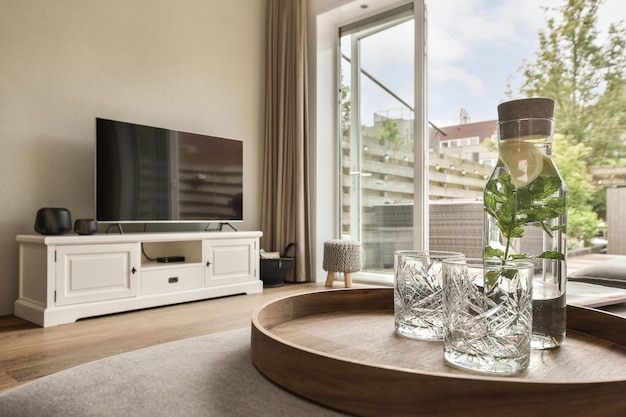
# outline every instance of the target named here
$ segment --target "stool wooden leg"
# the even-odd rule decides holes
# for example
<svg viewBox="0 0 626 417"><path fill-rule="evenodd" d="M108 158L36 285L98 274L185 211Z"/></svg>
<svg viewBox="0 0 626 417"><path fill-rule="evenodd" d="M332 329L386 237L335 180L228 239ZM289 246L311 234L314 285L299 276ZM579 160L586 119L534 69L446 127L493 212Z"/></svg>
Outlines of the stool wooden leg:
<svg viewBox="0 0 626 417"><path fill-rule="evenodd" d="M344 279L345 287L348 288L352 287L352 279L351 274L350 272L346 272L345 274L344 272Z"/></svg>
<svg viewBox="0 0 626 417"><path fill-rule="evenodd" d="M335 276L335 272L333 271L328 271L325 286L328 287L332 287L333 285L334 280Z"/></svg>

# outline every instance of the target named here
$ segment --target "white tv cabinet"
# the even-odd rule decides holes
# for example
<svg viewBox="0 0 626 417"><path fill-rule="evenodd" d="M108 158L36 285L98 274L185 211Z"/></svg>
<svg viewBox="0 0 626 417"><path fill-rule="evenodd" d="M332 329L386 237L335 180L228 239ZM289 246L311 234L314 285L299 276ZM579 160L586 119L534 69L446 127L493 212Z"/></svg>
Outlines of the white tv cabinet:
<svg viewBox="0 0 626 417"><path fill-rule="evenodd" d="M237 294L262 293L263 287L259 271L259 242L262 232L186 232L182 233L149 233L48 236L34 235L19 235L19 297L15 304L15 315L44 327L73 322L80 318ZM165 263L148 260L172 256L183 256L185 261Z"/></svg>

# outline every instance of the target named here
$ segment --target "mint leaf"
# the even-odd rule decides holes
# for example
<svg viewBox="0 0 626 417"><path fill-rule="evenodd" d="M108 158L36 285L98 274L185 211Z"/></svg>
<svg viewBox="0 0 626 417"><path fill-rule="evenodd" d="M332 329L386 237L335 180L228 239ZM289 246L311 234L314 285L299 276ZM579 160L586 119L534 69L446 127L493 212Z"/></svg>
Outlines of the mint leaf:
<svg viewBox="0 0 626 417"><path fill-rule="evenodd" d="M499 272L497 271L487 271L485 275L486 285L487 283L485 290L487 290L487 286L490 287L494 286L498 281L500 276Z"/></svg>
<svg viewBox="0 0 626 417"><path fill-rule="evenodd" d="M556 195L562 184L561 179L557 176L539 176L532 182L526 186L518 189L513 183L510 174L502 173L496 178L490 179L486 184L484 196L484 207L486 212L495 219L495 223L506 241L506 246L504 251L487 246L484 251L484 257L489 258L497 258L503 261L511 259L526 259L531 257L525 254L509 254L511 239L522 238L524 234L524 226L532 225L541 229L551 238L556 231L566 232L566 225L552 225L549 221L566 213L566 198ZM545 252L538 258L564 260L564 255L558 252Z"/></svg>
<svg viewBox="0 0 626 417"><path fill-rule="evenodd" d="M489 246L487 246L484 251L484 254L485 258L492 258L494 257L501 258L505 255L503 251L499 249L495 249Z"/></svg>
<svg viewBox="0 0 626 417"><path fill-rule="evenodd" d="M546 251L537 257L543 259L547 259L564 260L565 258L564 254L561 253L556 251Z"/></svg>

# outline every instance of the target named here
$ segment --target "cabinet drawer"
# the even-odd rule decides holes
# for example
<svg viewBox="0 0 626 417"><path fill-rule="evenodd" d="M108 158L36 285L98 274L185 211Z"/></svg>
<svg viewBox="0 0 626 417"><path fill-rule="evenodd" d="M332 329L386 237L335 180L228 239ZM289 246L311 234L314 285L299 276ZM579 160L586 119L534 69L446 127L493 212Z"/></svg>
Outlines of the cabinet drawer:
<svg viewBox="0 0 626 417"><path fill-rule="evenodd" d="M203 283L203 269L201 265L196 266L159 269L146 271L142 271L141 276L140 295L146 295L180 291L194 289L202 287Z"/></svg>

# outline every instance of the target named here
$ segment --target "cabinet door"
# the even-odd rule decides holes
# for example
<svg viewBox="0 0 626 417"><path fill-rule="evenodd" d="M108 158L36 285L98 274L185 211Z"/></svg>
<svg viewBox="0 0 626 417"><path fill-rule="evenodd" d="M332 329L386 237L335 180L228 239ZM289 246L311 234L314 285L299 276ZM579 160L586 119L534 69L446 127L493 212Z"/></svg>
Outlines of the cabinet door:
<svg viewBox="0 0 626 417"><path fill-rule="evenodd" d="M140 259L139 243L129 243L127 244L104 244L60 246L56 247L56 306L131 297L136 296L138 292L138 282Z"/></svg>
<svg viewBox="0 0 626 417"><path fill-rule="evenodd" d="M247 239L218 239L211 241L209 240L205 241L205 264L208 272L205 275L205 285L208 286L258 280L259 251L257 246L258 239Z"/></svg>

